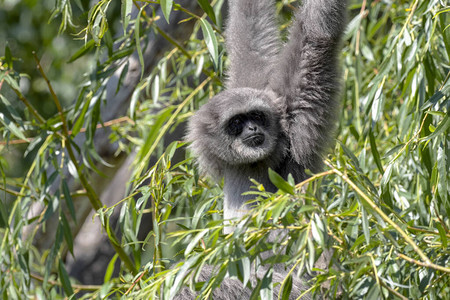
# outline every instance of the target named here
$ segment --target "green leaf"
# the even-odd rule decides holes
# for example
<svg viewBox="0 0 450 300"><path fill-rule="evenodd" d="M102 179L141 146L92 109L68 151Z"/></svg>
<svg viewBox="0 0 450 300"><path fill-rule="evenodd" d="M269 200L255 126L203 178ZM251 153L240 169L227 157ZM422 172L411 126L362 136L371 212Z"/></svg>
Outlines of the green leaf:
<svg viewBox="0 0 450 300"><path fill-rule="evenodd" d="M10 69L13 69L13 61L12 57L11 50L7 41L6 40L5 47L5 57L6 67Z"/></svg>
<svg viewBox="0 0 450 300"><path fill-rule="evenodd" d="M448 133L448 129L450 128L450 119L448 115L448 113L444 118L438 125L434 131L429 135L419 140L424 141L426 141L436 137L441 134L444 133Z"/></svg>
<svg viewBox="0 0 450 300"><path fill-rule="evenodd" d="M281 292L281 300L289 300L289 297L291 293L292 288L292 284L293 280L292 279L292 275L289 275L285 280L285 281L283 284Z"/></svg>
<svg viewBox="0 0 450 300"><path fill-rule="evenodd" d="M59 272L58 271L60 281L64 290L65 293L68 297L74 294L68 274L63 263L61 259L59 259L59 264L58 268Z"/></svg>
<svg viewBox="0 0 450 300"><path fill-rule="evenodd" d="M72 62L76 60L84 55L90 51L95 46L95 42L94 40L90 40L81 47L72 55L68 61L68 63Z"/></svg>
<svg viewBox="0 0 450 300"><path fill-rule="evenodd" d="M383 107L383 105L384 99L382 91L383 93L384 80L380 85L375 94L374 99L372 105L372 120L375 124L380 119Z"/></svg>
<svg viewBox="0 0 450 300"><path fill-rule="evenodd" d="M378 168L381 174L384 174L384 170L382 165L380 155L378 151L374 135L372 129L370 129L369 132L369 139L371 147L371 152L374 158L376 165Z"/></svg>
<svg viewBox="0 0 450 300"><path fill-rule="evenodd" d="M143 78L145 66L144 61L141 45L140 38L141 38L140 33L140 22L142 13L147 5L145 5L141 7L141 8L136 19L135 28L135 36L136 52L137 52L141 68L141 74L140 78L142 79Z"/></svg>
<svg viewBox="0 0 450 300"><path fill-rule="evenodd" d="M448 170L447 154L446 151L443 146L439 144L437 153L438 175L438 184L437 186L439 194L442 199L447 206L449 201L448 196L449 193L448 188L449 181ZM447 137L448 139L448 134Z"/></svg>
<svg viewBox="0 0 450 300"><path fill-rule="evenodd" d="M159 114L158 118L157 118L152 126L148 135L145 139L145 141L143 146L139 152L139 157L144 157L148 152L153 144L153 143L157 137L162 126L170 117L174 107L168 107L163 111Z"/></svg>
<svg viewBox="0 0 450 300"><path fill-rule="evenodd" d="M27 140L27 139L21 129L13 122L2 113L0 111L0 123L1 123L15 136L23 140Z"/></svg>
<svg viewBox="0 0 450 300"><path fill-rule="evenodd" d="M126 35L126 33L128 26L129 22L131 18L132 4L133 6L132 0L121 0L121 12L122 24L124 32L124 35Z"/></svg>
<svg viewBox="0 0 450 300"><path fill-rule="evenodd" d="M311 221L311 230L312 236L317 243L323 247L324 247L324 238L323 233L320 228L319 224L315 223L319 220L316 219L316 221L312 220Z"/></svg>
<svg viewBox="0 0 450 300"><path fill-rule="evenodd" d="M63 237L62 226L58 225L55 237L55 240L50 251L50 253L46 261L45 268L43 285L44 289L47 288L48 283L48 279L52 271L52 268L58 253L59 253Z"/></svg>
<svg viewBox="0 0 450 300"><path fill-rule="evenodd" d="M383 190L391 180L393 168L393 164L388 164L387 168L386 169L385 173L384 173L382 178L380 184Z"/></svg>
<svg viewBox="0 0 450 300"><path fill-rule="evenodd" d="M71 197L70 191L67 183L65 179L63 179L61 185L62 183L62 188L65 200L66 203L69 210L69 212L74 222L76 223L76 218L75 209L73 204L73 200Z"/></svg>
<svg viewBox="0 0 450 300"><path fill-rule="evenodd" d="M292 186L286 181L277 173L271 169L269 168L268 172L270 181L279 189L283 191L292 195L296 194L295 193L294 187Z"/></svg>
<svg viewBox="0 0 450 300"><path fill-rule="evenodd" d="M368 217L367 213L363 205L360 205L361 210L362 214L361 218L362 226L365 238L367 245L371 244L370 243L370 230L369 226Z"/></svg>
<svg viewBox="0 0 450 300"><path fill-rule="evenodd" d="M197 0L200 6L203 10L210 18L214 24L218 24L216 22L216 17L213 8L212 8L209 0Z"/></svg>
<svg viewBox="0 0 450 300"><path fill-rule="evenodd" d="M153 101L155 104L158 102L160 91L160 84L159 75L155 75L154 79L151 86L151 93Z"/></svg>
<svg viewBox="0 0 450 300"><path fill-rule="evenodd" d="M60 215L60 219L61 221L64 238L67 244L68 248L72 255L74 255L73 250L73 238L72 234L71 229L67 220L63 212L61 212Z"/></svg>
<svg viewBox="0 0 450 300"><path fill-rule="evenodd" d="M170 14L172 10L173 4L173 0L160 0L160 5L164 16L167 22L169 24Z"/></svg>
<svg viewBox="0 0 450 300"><path fill-rule="evenodd" d="M217 68L219 59L218 50L218 45L216 37L212 27L211 26L205 19L201 19L200 25L201 25L203 36L208 50L210 54L214 64Z"/></svg>
<svg viewBox="0 0 450 300"><path fill-rule="evenodd" d="M108 264L107 268L105 273L104 280L105 283L110 281L111 278L115 267L115 263L118 257L118 256L117 252L113 257Z"/></svg>
<svg viewBox="0 0 450 300"><path fill-rule="evenodd" d="M169 295L168 299L175 299L175 296L179 290L183 282L183 280L186 274L191 267L196 264L200 258L200 254L197 254L187 259L183 264L183 265L177 273L174 281L169 291Z"/></svg>
<svg viewBox="0 0 450 300"><path fill-rule="evenodd" d="M14 120L14 122L18 123L18 124L22 125L22 118L20 115L9 101L7 98L0 94L0 98L3 103L6 107L10 115Z"/></svg>
<svg viewBox="0 0 450 300"><path fill-rule="evenodd" d="M261 282L261 287L260 292L261 300L273 300L273 282L272 278L273 270L272 268L269 268L264 276L262 281Z"/></svg>
<svg viewBox="0 0 450 300"><path fill-rule="evenodd" d="M200 231L189 243L184 252L184 255L187 256L193 250L195 246L197 246L200 240L201 239L207 234L209 230L207 229Z"/></svg>

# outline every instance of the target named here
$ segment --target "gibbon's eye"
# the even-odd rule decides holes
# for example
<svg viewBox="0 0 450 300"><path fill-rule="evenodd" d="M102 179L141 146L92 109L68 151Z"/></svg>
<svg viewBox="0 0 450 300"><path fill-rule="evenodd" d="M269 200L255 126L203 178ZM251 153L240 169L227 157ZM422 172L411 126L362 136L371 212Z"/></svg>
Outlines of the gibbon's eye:
<svg viewBox="0 0 450 300"><path fill-rule="evenodd" d="M228 123L226 128L226 132L230 135L236 136L242 133L245 121L245 118L241 115L237 115L230 119Z"/></svg>
<svg viewBox="0 0 450 300"><path fill-rule="evenodd" d="M249 119L261 126L267 127L268 125L268 120L266 116L263 112L259 111L253 111L248 114Z"/></svg>

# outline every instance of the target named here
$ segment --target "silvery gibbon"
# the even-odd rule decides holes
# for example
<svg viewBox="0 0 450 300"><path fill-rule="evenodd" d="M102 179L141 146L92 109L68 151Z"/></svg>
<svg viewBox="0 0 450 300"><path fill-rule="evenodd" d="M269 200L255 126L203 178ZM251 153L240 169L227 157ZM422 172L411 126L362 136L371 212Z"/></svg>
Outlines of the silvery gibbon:
<svg viewBox="0 0 450 300"><path fill-rule="evenodd" d="M216 95L198 110L189 120L187 140L192 142L191 147L201 171L216 179L224 178L224 219L241 216L247 210L241 206L253 196L241 194L250 190L252 178L263 184L266 190L276 191L268 177L269 167L286 179L291 173L296 183L306 179L305 170L320 171L322 164L322 155L329 146L333 135L339 104L340 80L339 55L341 39L346 23L346 0L304 0L297 12L286 44L282 44L275 16L275 0L230 0L230 11L226 35L226 46L230 62L224 91Z"/></svg>
<svg viewBox="0 0 450 300"><path fill-rule="evenodd" d="M198 110L189 120L187 137L201 171L218 180L224 177L224 218L228 219L243 216L249 209L244 205L252 196L242 194L250 190L252 178L263 184L266 190L274 192L277 188L269 181L268 168L272 169L286 179L290 173L297 183L307 178L306 169L316 172L321 169L323 152L330 146L339 109L340 77L339 56L341 40L346 23L346 0L303 0L297 11L286 43L282 43L276 20L274 0L229 0L230 11L225 34L229 63L224 91L216 95ZM243 289L241 284L229 280L221 284L220 291L214 293L214 299L235 299L241 295L249 295L247 289ZM293 290L301 288L302 282L294 282ZM228 226L227 231L234 230Z"/></svg>

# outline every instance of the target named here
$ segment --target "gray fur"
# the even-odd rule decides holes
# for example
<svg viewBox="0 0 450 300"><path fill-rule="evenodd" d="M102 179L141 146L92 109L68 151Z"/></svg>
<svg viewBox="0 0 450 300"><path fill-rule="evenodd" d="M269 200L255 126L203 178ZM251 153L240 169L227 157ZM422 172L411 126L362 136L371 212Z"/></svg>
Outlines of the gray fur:
<svg viewBox="0 0 450 300"><path fill-rule="evenodd" d="M247 288L243 288L241 282L237 280L227 278L221 282L220 288L218 288L213 291L211 299L216 300L249 300L253 290ZM308 287L297 277L293 276L292 289L289 298L293 300L298 298ZM199 277L199 281L208 281L215 272L218 272L211 265L205 265L201 271ZM176 297L176 300L194 300L196 297L189 288L184 287ZM286 276L286 272L284 270L275 270L272 276L272 281L282 283ZM267 271L267 268L259 268L259 269L251 280L254 286L256 283L255 277L262 279ZM277 299L281 284L274 286L273 292L274 299ZM300 299L304 300L310 300L311 296L307 294Z"/></svg>
<svg viewBox="0 0 450 300"><path fill-rule="evenodd" d="M226 34L226 43L230 64L225 90L214 97L189 120L187 140L192 142L191 148L197 159L200 170L219 181L224 176L224 219L242 216L249 210L243 204L252 197L241 194L249 190L252 184L248 178L254 178L265 186L266 190L276 191L269 179L267 171L269 167L279 173L285 179L291 173L296 183L306 179L305 170L320 171L322 164L322 155L329 147L334 131L339 104L340 76L338 56L342 34L345 26L346 0L305 0L297 12L290 33L288 42L284 45L280 42L278 27L275 18L275 4L273 0L230 0L230 13ZM226 130L227 122L237 114L246 114L256 110L266 113L269 119L269 127L260 129L265 138L263 144L250 147L245 145L239 136L230 136ZM219 289L226 293L227 288L223 286Z"/></svg>

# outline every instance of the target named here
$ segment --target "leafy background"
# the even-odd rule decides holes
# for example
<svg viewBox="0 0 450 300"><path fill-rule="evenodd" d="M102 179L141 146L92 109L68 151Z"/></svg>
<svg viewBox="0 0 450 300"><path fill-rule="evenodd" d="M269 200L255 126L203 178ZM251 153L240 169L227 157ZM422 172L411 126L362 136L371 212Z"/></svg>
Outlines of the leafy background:
<svg viewBox="0 0 450 300"><path fill-rule="evenodd" d="M445 299L450 293L449 278L450 199L449 194L449 107L450 7L446 1L433 0L393 1L349 1L349 20L342 52L343 76L342 106L336 145L327 157L325 171L296 186L271 175L280 192L269 194L255 182L255 197L261 202L248 216L236 221L237 231L223 236L221 185L199 175L183 140L185 121L202 104L221 89L227 62L223 41L223 20L226 15L226 1L109 1L23 1L3 0L0 4L0 112L0 170L2 174L0 212L0 289L4 299L37 298L171 298L185 284L208 298L226 275L234 277L253 289L252 298L272 299L271 271L255 282L248 280L253 267L278 263L286 264L286 277L280 285L280 298L288 299L293 276L310 274L309 292L327 294L331 298ZM281 27L285 31L297 1L284 0L276 3ZM194 284L196 276L205 263L216 266L206 282ZM327 268L318 268L316 262L325 249L333 249L333 258ZM288 229L288 238L270 243L265 240L269 233L281 228ZM273 251L272 258L262 260L262 251Z"/></svg>

